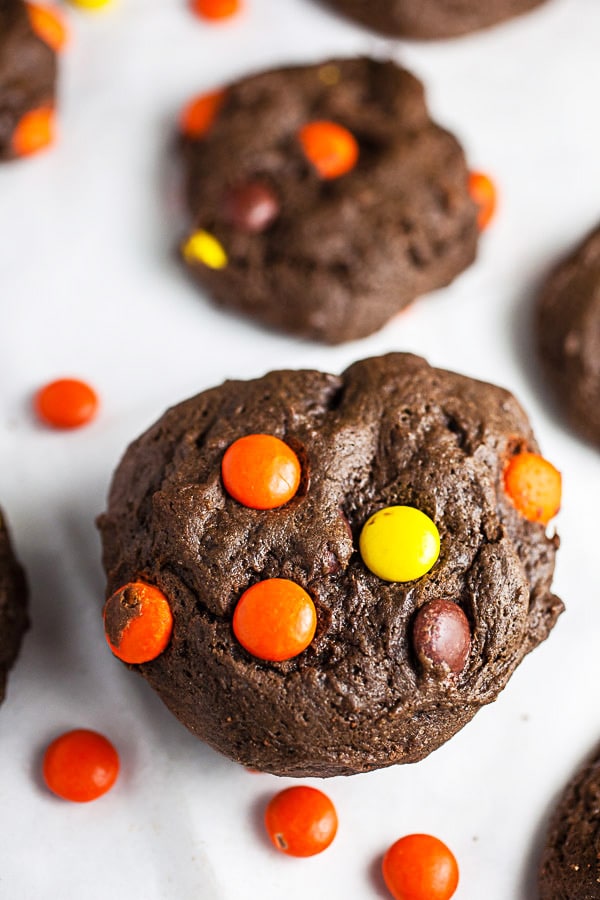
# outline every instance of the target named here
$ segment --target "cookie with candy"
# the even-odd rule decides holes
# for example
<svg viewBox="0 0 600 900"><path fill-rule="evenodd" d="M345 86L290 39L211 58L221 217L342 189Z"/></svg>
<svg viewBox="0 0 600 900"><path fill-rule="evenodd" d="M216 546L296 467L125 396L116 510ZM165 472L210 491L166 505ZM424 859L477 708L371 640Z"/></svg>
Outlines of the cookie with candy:
<svg viewBox="0 0 600 900"><path fill-rule="evenodd" d="M356 363L340 376L313 371L279 371L249 382L231 381L177 405L129 447L114 476L106 513L99 519L108 584L104 621L111 651L143 675L179 719L201 739L246 766L283 775L332 777L421 759L463 727L481 706L494 700L524 656L548 636L563 606L550 589L558 540L546 527L560 506L560 474L540 453L525 413L508 391L433 367L417 356L393 354Z"/></svg>
<svg viewBox="0 0 600 900"><path fill-rule="evenodd" d="M481 228L481 182L470 178L462 148L454 136L431 120L422 85L414 76L391 61L358 58L333 60L317 65L291 67L265 72L195 97L182 109L180 120L190 216L189 228L181 243L181 255L192 276L216 302L271 327L325 343L338 343L369 335L419 296L448 284L473 261ZM485 224L491 216L488 181Z"/></svg>
<svg viewBox="0 0 600 900"><path fill-rule="evenodd" d="M58 12L50 7L14 0L0 0L0 161L28 156L43 150L53 143L55 136L55 118L57 66L57 54L62 50L67 37L66 28Z"/></svg>

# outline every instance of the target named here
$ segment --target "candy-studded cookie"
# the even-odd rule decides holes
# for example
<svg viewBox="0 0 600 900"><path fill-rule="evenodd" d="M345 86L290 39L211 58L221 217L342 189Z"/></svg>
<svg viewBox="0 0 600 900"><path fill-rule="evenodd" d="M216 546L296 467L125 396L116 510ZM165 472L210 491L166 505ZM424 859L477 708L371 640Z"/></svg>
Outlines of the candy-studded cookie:
<svg viewBox="0 0 600 900"><path fill-rule="evenodd" d="M24 574L13 553L4 517L0 510L0 701L4 699L7 674L17 655L24 632L28 624L26 608L27 600L27 592Z"/></svg>
<svg viewBox="0 0 600 900"><path fill-rule="evenodd" d="M462 0L458 3L447 0L380 0L325 0L332 6L369 27L386 34L426 39L445 38L459 35L485 28L530 10L539 5L544 0Z"/></svg>
<svg viewBox="0 0 600 900"><path fill-rule="evenodd" d="M104 619L107 639L114 653L138 669L187 728L232 759L262 770L292 776L349 774L423 758L467 723L481 706L494 700L526 653L547 637L563 607L550 588L558 539L545 532L560 503L560 475L539 453L527 418L513 396L496 387L430 367L422 358L397 353L357 363L340 376L311 371L280 371L249 382L230 381L172 408L128 449L113 479L107 511L100 519L108 584Z"/></svg>
<svg viewBox="0 0 600 900"><path fill-rule="evenodd" d="M539 874L540 900L598 900L600 896L600 751L596 750L594 756L582 766L566 788L552 817L546 838Z"/></svg>
<svg viewBox="0 0 600 900"><path fill-rule="evenodd" d="M537 325L538 346L546 377L555 392L563 411L573 428L589 440L600 447L600 226L583 243L574 253L555 270L542 292L538 306Z"/></svg>
<svg viewBox="0 0 600 900"><path fill-rule="evenodd" d="M54 135L55 86L57 71L56 52L63 46L66 35L64 26L54 11L18 0L0 0L0 161L26 156L44 149L52 142Z"/></svg>
<svg viewBox="0 0 600 900"><path fill-rule="evenodd" d="M242 80L220 91L199 97L183 111L182 122L187 170L187 193L192 224L181 253L192 274L218 303L242 312L276 328L331 344L361 337L375 331L419 295L447 284L472 262L476 252L478 207L470 196L464 153L454 137L430 120L421 83L393 63L361 58L272 71Z"/></svg>

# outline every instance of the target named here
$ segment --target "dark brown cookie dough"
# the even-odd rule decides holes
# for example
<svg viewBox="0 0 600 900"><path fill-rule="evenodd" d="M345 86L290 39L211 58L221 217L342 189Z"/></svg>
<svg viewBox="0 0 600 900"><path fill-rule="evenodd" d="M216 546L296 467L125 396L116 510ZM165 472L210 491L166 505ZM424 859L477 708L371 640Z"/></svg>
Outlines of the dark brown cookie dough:
<svg viewBox="0 0 600 900"><path fill-rule="evenodd" d="M539 5L544 0L462 0L458 3L453 0L371 0L326 0L329 4L350 17L373 29L390 35L405 36L423 39L447 38L486 28L530 10Z"/></svg>
<svg viewBox="0 0 600 900"><path fill-rule="evenodd" d="M55 53L33 30L28 14L26 4L20 0L0 0L0 160L8 160L17 156L12 141L17 124L26 113L44 107L54 107L57 66Z"/></svg>
<svg viewBox="0 0 600 900"><path fill-rule="evenodd" d="M537 333L539 352L546 375L572 427L589 440L600 446L600 226L583 243L574 253L555 270L541 294L537 314Z"/></svg>
<svg viewBox="0 0 600 900"><path fill-rule="evenodd" d="M584 764L569 784L560 800L549 825L539 873L540 900L600 900L600 747L591 759Z"/></svg>
<svg viewBox="0 0 600 900"><path fill-rule="evenodd" d="M173 712L191 731L234 760L262 770L295 776L348 774L421 759L463 727L481 706L494 700L524 656L548 635L563 607L550 588L558 539L520 515L503 492L503 468L511 454L537 447L529 423L517 400L500 388L430 367L423 359L403 353L360 361L339 377L314 371L276 371L251 382L230 381L174 407L128 449L114 477L106 514L100 518L109 595L136 579L158 587L168 598L174 618L172 640L163 654L137 667ZM232 615L242 592L257 582L277 577L293 580L310 594L317 608L317 634L308 649L286 662L267 662L250 655L233 636ZM358 550L360 531L372 513L391 505L414 506L433 519L442 538L440 558L428 574L410 583L385 582L366 567ZM251 509L234 500L224 489L220 471L224 452L239 437L254 433L274 434L294 449L302 463L300 489L286 505L272 510ZM445 620L441 633L426 619L415 628L418 610L441 599L459 605L464 615ZM464 643L464 621L470 629L470 647ZM440 664L448 643L449 665Z"/></svg>
<svg viewBox="0 0 600 900"><path fill-rule="evenodd" d="M24 632L28 625L26 608L27 600L27 592L24 572L14 556L4 518L0 509L0 701L4 699L7 674L17 655Z"/></svg>
<svg viewBox="0 0 600 900"><path fill-rule="evenodd" d="M202 139L186 141L187 194L194 227L216 237L228 258L224 268L212 268L195 259L187 260L193 275L218 303L242 312L270 326L313 339L336 343L372 334L419 295L448 284L474 260L478 235L477 209L468 192L468 174L463 151L454 137L431 121L420 81L393 63L360 58L274 71L247 78L228 87L215 122ZM340 177L323 180L304 154L298 136L300 128L313 121L332 121L349 130L359 143L358 165ZM254 217L240 228L239 193L249 187L269 195L252 203ZM237 213L232 212L232 192L238 192Z"/></svg>

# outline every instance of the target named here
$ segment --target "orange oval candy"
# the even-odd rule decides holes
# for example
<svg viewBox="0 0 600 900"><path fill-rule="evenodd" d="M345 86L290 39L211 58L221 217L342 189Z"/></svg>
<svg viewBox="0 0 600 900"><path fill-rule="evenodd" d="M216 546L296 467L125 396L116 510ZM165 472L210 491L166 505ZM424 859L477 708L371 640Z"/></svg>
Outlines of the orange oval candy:
<svg viewBox="0 0 600 900"><path fill-rule="evenodd" d="M191 8L194 13L203 18L213 20L218 20L230 17L237 13L241 9L241 4L240 0L191 0Z"/></svg>
<svg viewBox="0 0 600 900"><path fill-rule="evenodd" d="M52 144L55 136L54 132L55 120L54 110L50 107L43 107L26 112L18 122L13 132L11 143L12 149L16 156L24 157L36 153Z"/></svg>
<svg viewBox="0 0 600 900"><path fill-rule="evenodd" d="M356 165L359 154L358 143L350 131L337 123L329 121L314 121L302 127L298 135L304 154L316 169L322 179L335 179L351 171Z"/></svg>
<svg viewBox="0 0 600 900"><path fill-rule="evenodd" d="M540 455L528 451L511 457L504 471L505 490L514 505L524 517L531 521L546 525L559 512L561 501L561 474L552 464Z"/></svg>
<svg viewBox="0 0 600 900"><path fill-rule="evenodd" d="M382 870L385 882L395 900L449 900L455 893L459 879L459 871L455 857L446 845L435 837L425 834L412 834L399 839L387 850L382 863Z"/></svg>
<svg viewBox="0 0 600 900"><path fill-rule="evenodd" d="M26 3L27 11L30 23L32 28L39 38L45 42L52 49L58 53L63 49L68 39L68 31L61 14L58 9L51 7L41 6L31 3Z"/></svg>
<svg viewBox="0 0 600 900"><path fill-rule="evenodd" d="M468 190L472 199L479 208L477 219L478 228L482 231L488 226L494 216L497 205L497 194L495 186L492 180L486 174L479 172L470 172L468 179Z"/></svg>
<svg viewBox="0 0 600 900"><path fill-rule="evenodd" d="M197 96L185 106L180 117L180 129L185 136L194 139L200 139L206 135L214 123L226 96L226 93L223 89Z"/></svg>
<svg viewBox="0 0 600 900"><path fill-rule="evenodd" d="M42 387L35 396L35 407L38 417L47 424L55 428L68 429L79 427L91 421L94 417L97 411L99 403L96 392L86 383L76 379L59 379Z"/></svg>
<svg viewBox="0 0 600 900"><path fill-rule="evenodd" d="M238 602L233 617L233 630L237 639L248 652L261 659L271 661L282 661L295 657L306 649L314 637L317 621L315 606L309 594L296 583L286 579L274 578L259 582L245 591Z"/></svg>
<svg viewBox="0 0 600 900"><path fill-rule="evenodd" d="M281 506L289 501L297 492L301 478L301 467L297 456L287 444L275 436L266 434L251 434L237 440L226 450L222 462L222 476L225 489L237 501L250 508L266 510Z"/></svg>
<svg viewBox="0 0 600 900"><path fill-rule="evenodd" d="M126 663L137 664L148 662L156 658L166 649L172 635L173 617L168 600L158 588L143 582L132 582L119 589L106 602L103 613L106 639L114 655Z"/></svg>
<svg viewBox="0 0 600 900"><path fill-rule="evenodd" d="M265 813L265 825L271 841L280 852L297 857L307 857L315 855L327 849L334 839L337 831L338 821L335 806L326 794L312 787L301 785L285 789L274 796L267 806Z"/></svg>
<svg viewBox="0 0 600 900"><path fill-rule="evenodd" d="M48 788L59 797L74 802L88 802L96 799L108 791L116 781L119 770L119 757L113 745L102 734L86 729L76 729L59 736L46 749L43 761L43 777Z"/></svg>

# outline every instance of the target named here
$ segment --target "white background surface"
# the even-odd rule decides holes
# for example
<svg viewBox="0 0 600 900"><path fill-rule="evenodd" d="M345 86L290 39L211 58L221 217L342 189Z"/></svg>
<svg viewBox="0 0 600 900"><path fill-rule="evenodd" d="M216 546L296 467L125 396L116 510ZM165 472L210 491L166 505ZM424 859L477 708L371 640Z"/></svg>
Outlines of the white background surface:
<svg viewBox="0 0 600 900"><path fill-rule="evenodd" d="M535 859L548 808L573 769L600 737L600 609L596 515L600 497L599 454L567 433L546 405L532 355L528 321L536 287L551 265L600 218L600 3L596 0L551 0L533 14L474 37L429 45L381 40L306 0L246 0L247 13L223 25L201 24L188 13L183 0L125 0L104 14L69 13L74 37L61 69L61 140L51 153L0 170L0 496L30 578L32 623L0 714L0 896L13 899L218 900L366 899L386 897L377 866L386 847L405 832L428 831L448 842L462 868L457 900L533 900ZM171 404L228 377L253 377L275 367L316 367L337 372L355 359L393 349L417 351L433 362L514 389L531 416L544 452L564 472L564 508L557 523L563 539L554 586L568 607L548 642L526 659L499 700L423 763L325 783L341 817L338 837L326 854L309 860L289 860L267 846L260 822L264 798L290 781L246 773L193 738L169 715L147 685L115 661L104 644L100 615L104 585L94 518L103 508L110 474L127 443ZM173 171L171 144L177 110L189 97L259 67L361 52L393 55L426 81L432 110L463 139L471 165L493 174L502 194L499 216L481 241L479 259L451 288L420 301L375 337L333 350L272 334L211 308L181 273L171 254L184 222ZM121 752L122 774L115 790L94 804L72 805L50 796L39 781L40 753L50 739L70 727L91 727L108 734ZM79 375L98 387L102 412L95 424L76 433L52 433L33 421L29 398L38 386L62 375Z"/></svg>

